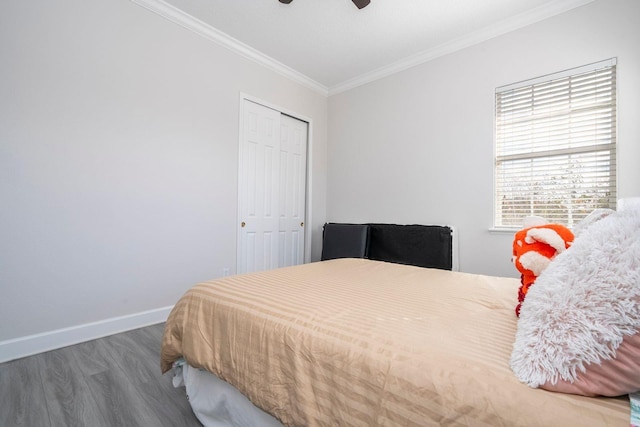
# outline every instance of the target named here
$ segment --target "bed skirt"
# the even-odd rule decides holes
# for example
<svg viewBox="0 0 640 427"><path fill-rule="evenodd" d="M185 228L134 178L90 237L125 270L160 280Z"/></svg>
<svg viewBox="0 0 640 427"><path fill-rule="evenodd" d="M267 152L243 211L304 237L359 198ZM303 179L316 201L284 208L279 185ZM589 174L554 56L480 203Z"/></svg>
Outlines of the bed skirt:
<svg viewBox="0 0 640 427"><path fill-rule="evenodd" d="M254 427L258 426L265 427L283 427L279 421L256 406L233 386L202 369L191 367L182 360L173 365L173 384L176 388L185 387L189 402L196 416L205 427Z"/></svg>

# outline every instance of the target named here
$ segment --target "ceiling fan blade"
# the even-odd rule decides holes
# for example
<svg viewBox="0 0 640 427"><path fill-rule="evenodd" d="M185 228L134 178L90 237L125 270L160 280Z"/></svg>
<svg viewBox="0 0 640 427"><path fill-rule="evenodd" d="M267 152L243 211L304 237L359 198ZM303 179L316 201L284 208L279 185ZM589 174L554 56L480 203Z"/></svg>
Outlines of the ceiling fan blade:
<svg viewBox="0 0 640 427"><path fill-rule="evenodd" d="M352 0L358 9L361 9L365 7L370 4L370 0ZM293 1L291 0L278 0L281 2L279 3L289 4Z"/></svg>
<svg viewBox="0 0 640 427"><path fill-rule="evenodd" d="M361 9L365 7L370 4L370 0L352 0L358 9Z"/></svg>

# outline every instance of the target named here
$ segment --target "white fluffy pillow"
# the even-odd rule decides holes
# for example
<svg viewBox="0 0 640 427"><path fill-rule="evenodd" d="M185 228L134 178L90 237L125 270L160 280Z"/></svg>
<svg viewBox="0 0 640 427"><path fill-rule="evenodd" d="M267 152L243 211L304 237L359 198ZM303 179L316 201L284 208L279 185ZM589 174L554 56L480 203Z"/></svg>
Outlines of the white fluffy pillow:
<svg viewBox="0 0 640 427"><path fill-rule="evenodd" d="M570 249L557 256L531 287L522 307L511 360L512 370L521 381L533 387L541 387L552 390L588 395L620 395L640 390L640 281L640 209L633 208L613 213L590 225L577 237Z"/></svg>

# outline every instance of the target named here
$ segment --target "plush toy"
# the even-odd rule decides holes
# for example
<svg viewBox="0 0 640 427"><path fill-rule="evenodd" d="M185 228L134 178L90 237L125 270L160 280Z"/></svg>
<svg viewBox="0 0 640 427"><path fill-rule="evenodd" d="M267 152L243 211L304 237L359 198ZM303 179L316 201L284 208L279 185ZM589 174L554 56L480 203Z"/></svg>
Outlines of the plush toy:
<svg viewBox="0 0 640 427"><path fill-rule="evenodd" d="M539 275L557 255L569 248L574 239L574 235L571 230L561 224L549 224L541 217L526 217L524 224L524 228L515 234L513 244L513 261L517 270L521 273L521 284L518 294L518 303L515 309L516 316L520 316L520 309L529 289Z"/></svg>

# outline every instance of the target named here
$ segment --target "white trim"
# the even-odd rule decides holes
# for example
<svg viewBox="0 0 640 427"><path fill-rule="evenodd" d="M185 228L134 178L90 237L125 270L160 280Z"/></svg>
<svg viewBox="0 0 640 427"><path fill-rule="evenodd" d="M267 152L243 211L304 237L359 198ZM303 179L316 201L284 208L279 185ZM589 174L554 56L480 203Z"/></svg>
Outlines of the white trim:
<svg viewBox="0 0 640 427"><path fill-rule="evenodd" d="M235 250L236 256L235 271L236 275L241 273L242 253L241 254L242 242L242 232L238 223L241 219L242 207L241 199L244 185L240 172L244 166L244 142L246 137L245 134L245 102L246 96L241 92L239 97L238 112L239 116L238 121L238 144L237 148L238 152L238 160L236 166L237 181L236 202L236 215L234 219L235 220L236 238L236 246Z"/></svg>
<svg viewBox="0 0 640 427"><path fill-rule="evenodd" d="M84 342L126 331L164 322L167 318L173 306L161 308L84 324L37 334L21 337L0 342L0 363Z"/></svg>
<svg viewBox="0 0 640 427"><path fill-rule="evenodd" d="M312 120L311 118L302 115L296 112L283 108L279 106L263 100L259 98L249 95L243 92L240 92L240 99L242 100L244 99L261 105L265 107L270 108L284 114L308 123L311 124Z"/></svg>
<svg viewBox="0 0 640 427"><path fill-rule="evenodd" d="M548 74L534 78L498 87L494 90L496 94L527 86L531 86L540 83L589 72L604 68L611 67L617 64L617 56L609 59L557 72Z"/></svg>
<svg viewBox="0 0 640 427"><path fill-rule="evenodd" d="M512 227L491 227L487 229L490 233L503 234L514 234L522 228Z"/></svg>
<svg viewBox="0 0 640 427"><path fill-rule="evenodd" d="M305 119L308 124L307 149L307 160L306 171L307 175L306 184L306 205L305 212L306 216L305 239L305 246L304 263L311 263L312 239L312 223L313 225L312 214L313 198L312 183L313 149L312 151L313 143L313 123L311 119Z"/></svg>
<svg viewBox="0 0 640 427"><path fill-rule="evenodd" d="M408 57L394 63L363 74L328 88L328 87L314 80L205 23L162 0L130 0L151 11L244 57L264 66L325 96L331 96L377 80L482 42L590 3L595 0L562 0L551 2L529 11L430 49Z"/></svg>
<svg viewBox="0 0 640 427"><path fill-rule="evenodd" d="M385 66L343 82L329 88L329 96L337 94L388 76L474 45L532 24L590 3L595 0L560 0L562 1L551 2L529 11L502 21L435 47L408 57L389 65Z"/></svg>
<svg viewBox="0 0 640 427"><path fill-rule="evenodd" d="M162 0L130 0L133 2L163 17L172 22L185 28L238 54L278 73L308 88L325 96L328 96L328 88L297 71L268 56L215 28L171 5Z"/></svg>

